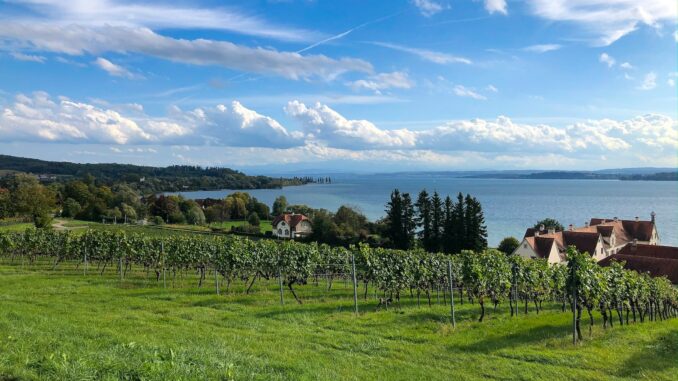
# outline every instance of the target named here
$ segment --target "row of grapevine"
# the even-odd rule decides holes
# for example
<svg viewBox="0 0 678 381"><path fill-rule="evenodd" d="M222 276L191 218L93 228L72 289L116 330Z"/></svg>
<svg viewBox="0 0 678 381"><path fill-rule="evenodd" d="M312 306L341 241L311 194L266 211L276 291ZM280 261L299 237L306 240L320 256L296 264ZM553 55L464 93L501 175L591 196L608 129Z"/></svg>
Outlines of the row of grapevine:
<svg viewBox="0 0 678 381"><path fill-rule="evenodd" d="M488 304L494 308L508 300L512 315L528 311L528 305L533 305L533 310L539 313L544 301L559 302L563 311L577 304L577 331L581 334L578 323L584 310L593 324L593 310L601 312L605 326L614 324L614 314L620 324L628 324L631 315L632 321L664 319L676 316L678 311L678 292L666 278L656 278L626 270L619 263L603 269L589 255L570 248L568 266L550 265L541 260L527 260L492 250L480 253L466 252L456 255L432 254L419 250L401 251L360 245L349 249L324 245L299 243L291 241L254 240L233 236L178 235L162 238L121 231L90 230L82 234L31 229L21 233L0 233L0 253L5 256L20 257L33 261L39 257L51 257L55 266L64 261L95 262L104 269L109 265L119 265L121 270L136 265L155 272L159 279L161 272L193 270L199 272L201 285L209 271L217 271L229 284L236 279L246 282L248 293L257 279L269 279L279 277L300 304L294 286L306 284L314 274L323 274L330 281L351 273L351 260L355 260L357 281L364 289L363 297L367 298L368 286L377 289L399 306L402 292L426 296L430 305L432 292L449 289L447 269L450 263L452 280L460 293L460 298L479 305L481 322Z"/></svg>

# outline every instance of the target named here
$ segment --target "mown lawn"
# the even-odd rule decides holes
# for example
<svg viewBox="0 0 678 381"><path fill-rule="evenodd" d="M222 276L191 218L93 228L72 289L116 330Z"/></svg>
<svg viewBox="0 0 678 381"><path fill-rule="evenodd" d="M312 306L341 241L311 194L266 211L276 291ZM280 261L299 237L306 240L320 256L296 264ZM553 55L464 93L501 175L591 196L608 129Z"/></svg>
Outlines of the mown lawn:
<svg viewBox="0 0 678 381"><path fill-rule="evenodd" d="M541 380L678 379L678 319L606 329L594 325L593 336L576 347L571 344L570 315L551 306L541 313L509 318L505 305L496 312L489 311L485 322L477 324L477 306L457 304L458 328L452 329L448 319L449 307L433 299L434 307L418 306L408 295L401 310L376 311L372 291L367 302L360 300L361 313L357 316L352 313L352 290L350 282L336 281L328 292L323 281L297 289L305 304L298 305L285 289L285 306L280 305L276 280L254 284L254 294L244 295L242 282L232 285L227 295L215 295L213 276L200 289L193 274L166 278L167 288L138 268L121 281L114 267L101 276L92 265L87 276L70 264L62 264L53 271L48 261L30 266L18 260L11 264L5 258L0 265L0 380L61 379L198 380L209 379L264 380L468 380L501 379Z"/></svg>
<svg viewBox="0 0 678 381"><path fill-rule="evenodd" d="M237 226L242 226L247 224L247 221L243 220L238 220L234 221L228 221L217 223L213 223L208 226L212 227L219 228L229 231L232 227ZM268 231L272 231L272 227L271 222L273 221L267 220L260 220L260 228L262 233Z"/></svg>

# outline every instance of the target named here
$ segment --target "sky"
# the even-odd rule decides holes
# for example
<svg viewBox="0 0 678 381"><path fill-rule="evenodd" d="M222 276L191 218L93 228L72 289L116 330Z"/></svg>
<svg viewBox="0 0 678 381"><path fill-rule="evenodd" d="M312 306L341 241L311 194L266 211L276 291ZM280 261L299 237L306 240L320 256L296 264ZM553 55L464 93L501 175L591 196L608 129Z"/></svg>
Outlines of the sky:
<svg viewBox="0 0 678 381"><path fill-rule="evenodd" d="M0 153L51 160L168 165L183 164L237 168L249 173L275 173L300 171L375 172L430 170L544 169L570 170L652 166L678 167L678 29L678 2L671 0L283 0L136 2L117 0L0 0Z"/></svg>

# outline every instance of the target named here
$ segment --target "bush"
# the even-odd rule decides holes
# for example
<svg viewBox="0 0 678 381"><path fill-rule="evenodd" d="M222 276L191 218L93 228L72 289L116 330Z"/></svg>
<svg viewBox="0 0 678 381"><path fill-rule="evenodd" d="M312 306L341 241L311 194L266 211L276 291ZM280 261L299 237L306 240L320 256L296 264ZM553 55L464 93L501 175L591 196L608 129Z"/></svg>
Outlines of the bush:
<svg viewBox="0 0 678 381"><path fill-rule="evenodd" d="M165 223L165 222L161 216L154 216L152 220L153 224L158 225L164 225Z"/></svg>
<svg viewBox="0 0 678 381"><path fill-rule="evenodd" d="M257 228L260 224L260 219L257 213L255 212L254 212L250 214L248 218L248 223L253 226L257 226Z"/></svg>
<svg viewBox="0 0 678 381"><path fill-rule="evenodd" d="M518 247L520 243L516 238L512 237L505 237L500 243L498 247L498 250L508 255L512 254Z"/></svg>
<svg viewBox="0 0 678 381"><path fill-rule="evenodd" d="M72 218L79 214L82 209L81 205L75 200L72 198L67 198L64 202L62 212L62 216L64 217L68 217Z"/></svg>

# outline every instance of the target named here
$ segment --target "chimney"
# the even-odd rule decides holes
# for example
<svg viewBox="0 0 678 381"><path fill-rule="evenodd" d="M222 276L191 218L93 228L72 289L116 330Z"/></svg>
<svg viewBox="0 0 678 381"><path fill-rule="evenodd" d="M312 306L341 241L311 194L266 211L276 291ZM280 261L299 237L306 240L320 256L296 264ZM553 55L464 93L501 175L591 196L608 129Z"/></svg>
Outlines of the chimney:
<svg viewBox="0 0 678 381"><path fill-rule="evenodd" d="M569 230L572 231L574 230L574 228L572 224L569 224Z"/></svg>
<svg viewBox="0 0 678 381"><path fill-rule="evenodd" d="M545 230L545 226L546 225L542 224L539 226L539 230L540 232Z"/></svg>
<svg viewBox="0 0 678 381"><path fill-rule="evenodd" d="M548 234L555 234L555 228L549 228L548 230Z"/></svg>
<svg viewBox="0 0 678 381"><path fill-rule="evenodd" d="M654 225L655 222L656 214L653 210L651 213L651 221Z"/></svg>
<svg viewBox="0 0 678 381"><path fill-rule="evenodd" d="M632 242L631 251L634 252L637 250L637 239L634 238Z"/></svg>
<svg viewBox="0 0 678 381"><path fill-rule="evenodd" d="M539 237L540 233L537 229L534 234L534 237Z"/></svg>
<svg viewBox="0 0 678 381"><path fill-rule="evenodd" d="M589 222L587 221L585 221L585 227L589 227Z"/></svg>
<svg viewBox="0 0 678 381"><path fill-rule="evenodd" d="M614 217L614 220L615 222L619 220L618 219L617 217Z"/></svg>
<svg viewBox="0 0 678 381"><path fill-rule="evenodd" d="M637 222L639 221L639 217L637 215L635 218L636 223Z"/></svg>

